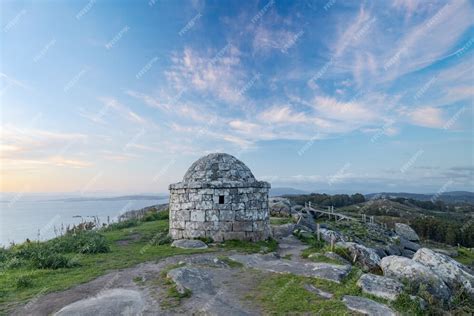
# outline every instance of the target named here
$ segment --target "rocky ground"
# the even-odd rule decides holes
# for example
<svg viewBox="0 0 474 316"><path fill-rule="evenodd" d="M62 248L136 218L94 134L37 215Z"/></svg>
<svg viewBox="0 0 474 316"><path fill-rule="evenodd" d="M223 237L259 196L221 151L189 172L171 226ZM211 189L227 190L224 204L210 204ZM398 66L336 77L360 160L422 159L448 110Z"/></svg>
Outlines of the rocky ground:
<svg viewBox="0 0 474 316"><path fill-rule="evenodd" d="M266 254L249 254L234 252L223 252L171 257L157 263L147 263L138 265L132 268L115 271L89 282L62 292L51 293L31 301L14 312L15 315L109 315L165 314L258 315L264 312L258 302L249 298L248 294L254 292L260 282L269 275L277 273L328 280L337 283L341 282L351 271L351 265L346 263L337 264L312 261L301 257L301 252L308 247L293 236L280 237L278 252ZM349 310L372 314L394 314L393 310L384 304L363 297L353 296L343 296L342 301ZM332 298L333 294L308 284L307 291L326 299ZM185 245L190 248L203 245Z"/></svg>
<svg viewBox="0 0 474 316"><path fill-rule="evenodd" d="M407 224L397 224L394 231L385 230L375 225L355 226L321 225L319 231L321 241L317 240L316 225L312 217L297 207L285 208L285 200L276 200L278 206L272 214L291 219L287 224L272 226L273 237L279 242L276 252L248 253L217 248L215 252L173 256L157 262L148 262L125 269L113 271L94 280L60 292L56 292L37 297L15 310L13 315L146 315L165 314L248 315L296 313L333 315L348 314L383 315L444 313L450 311L462 314L473 312L474 292L474 274L469 268L457 262L447 255L421 246L418 236ZM209 246L201 241L182 240L173 242L175 247L201 249Z"/></svg>

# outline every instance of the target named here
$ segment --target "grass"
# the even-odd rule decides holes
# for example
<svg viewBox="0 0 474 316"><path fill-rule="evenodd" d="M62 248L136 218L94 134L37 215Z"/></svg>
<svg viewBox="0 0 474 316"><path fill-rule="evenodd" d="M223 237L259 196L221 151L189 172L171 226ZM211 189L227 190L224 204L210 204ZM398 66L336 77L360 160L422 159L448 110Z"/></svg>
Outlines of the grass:
<svg viewBox="0 0 474 316"><path fill-rule="evenodd" d="M290 223L294 223L295 222L293 218L289 217L284 218L276 217L270 217L270 224L273 225L282 225Z"/></svg>
<svg viewBox="0 0 474 316"><path fill-rule="evenodd" d="M87 251L80 251L85 248L77 247L72 241L67 242L61 238L36 245L18 245L16 249L0 250L0 263L2 268L0 272L0 314L6 313L19 303L23 303L39 294L45 294L49 292L64 290L78 284L87 282L112 270L129 267L142 262L157 260L179 254L187 254L214 250L215 249L200 250L173 248L168 244L158 244L157 240L167 233L168 225L168 220L157 220L159 221L139 222L133 226L125 225L119 226L99 231L105 242L106 248L102 242L94 243L97 247L86 247ZM63 250L72 251L63 253L57 252L46 253L53 246ZM10 257L12 251L23 251L25 255ZM45 259L37 265L31 260L35 257ZM53 263L48 263L48 254L55 253ZM130 236L137 234L142 237L133 241ZM119 241L130 239L128 244L122 246ZM88 245L79 237L77 243L81 245ZM63 264L63 260L73 264ZM107 252L100 252L100 250L108 249ZM102 237L92 237L98 240Z"/></svg>
<svg viewBox="0 0 474 316"><path fill-rule="evenodd" d="M411 299L407 293L403 293L397 300L391 303L383 299L375 297L371 295L363 293L356 283L363 272L358 268L354 267L349 274L340 284L325 280L299 276L288 274L270 274L263 279L253 294L253 298L262 308L264 314L278 315L297 314L322 315L360 315L348 310L342 301L343 296L348 295L365 297L389 306L398 312L402 315L423 315L428 313L422 311L417 301ZM305 285L312 285L319 289L333 294L333 298L329 299L325 299L305 289Z"/></svg>
<svg viewBox="0 0 474 316"><path fill-rule="evenodd" d="M467 266L474 267L474 251L464 247L460 247L458 248L457 248L459 255L456 257L452 259L454 259L463 264Z"/></svg>
<svg viewBox="0 0 474 316"><path fill-rule="evenodd" d="M255 242L235 240L229 240L219 245L222 249L227 250L236 250L240 252L249 253L254 253L258 252L267 253L276 251L278 245L277 241L273 239L263 241Z"/></svg>
<svg viewBox="0 0 474 316"><path fill-rule="evenodd" d="M343 283L339 284L328 281L286 274L271 274L263 280L256 290L255 299L262 307L264 314L279 315L298 314L337 315L350 315L350 313L340 299L344 295L360 295L360 291L355 284L359 274L358 270L354 270L346 279ZM333 299L324 299L304 288L305 284L310 284L320 289L334 294Z"/></svg>

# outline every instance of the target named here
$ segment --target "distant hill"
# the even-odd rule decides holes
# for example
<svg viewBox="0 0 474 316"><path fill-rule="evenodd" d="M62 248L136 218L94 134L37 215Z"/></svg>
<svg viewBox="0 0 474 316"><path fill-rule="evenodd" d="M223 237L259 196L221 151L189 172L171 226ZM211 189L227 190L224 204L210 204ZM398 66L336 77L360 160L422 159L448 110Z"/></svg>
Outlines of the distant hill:
<svg viewBox="0 0 474 316"><path fill-rule="evenodd" d="M271 188L269 194L271 196L291 195L308 194L309 192L293 188L289 187L278 187L276 188Z"/></svg>
<svg viewBox="0 0 474 316"><path fill-rule="evenodd" d="M474 192L464 191L453 191L449 192L445 192L439 195L435 193L431 194L425 194L407 193L401 192L397 193L389 192L373 193L364 195L367 199L371 199L375 196L386 198L402 198L413 199L423 201L430 201L433 197L446 203L454 203L463 202L473 204L474 202Z"/></svg>

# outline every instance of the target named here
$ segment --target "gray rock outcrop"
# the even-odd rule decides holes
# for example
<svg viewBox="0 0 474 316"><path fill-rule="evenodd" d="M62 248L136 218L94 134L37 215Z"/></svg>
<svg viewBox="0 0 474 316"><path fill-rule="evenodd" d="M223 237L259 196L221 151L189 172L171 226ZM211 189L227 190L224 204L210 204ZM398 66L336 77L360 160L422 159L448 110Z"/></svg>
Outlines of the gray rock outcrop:
<svg viewBox="0 0 474 316"><path fill-rule="evenodd" d="M397 314L393 310L386 305L374 301L367 298L360 297L356 296L344 296L342 300L348 309L355 311L364 315L375 316L394 316Z"/></svg>
<svg viewBox="0 0 474 316"><path fill-rule="evenodd" d="M341 247L349 251L352 261L358 262L364 271L375 271L380 270L380 258L376 252L372 249L356 243L352 242L338 242L335 246Z"/></svg>
<svg viewBox="0 0 474 316"><path fill-rule="evenodd" d="M357 285L361 288L363 292L369 294L385 299L392 301L396 299L398 295L402 292L403 288L403 284L398 281L394 279L389 278L372 274L364 274L358 279Z"/></svg>
<svg viewBox="0 0 474 316"><path fill-rule="evenodd" d="M452 289L463 288L466 293L472 298L474 299L474 275L471 274L465 266L449 257L427 248L421 248L414 254L413 260L430 268Z"/></svg>
<svg viewBox="0 0 474 316"><path fill-rule="evenodd" d="M144 302L139 292L133 290L121 289L111 289L100 292L100 295L80 300L64 307L53 315L60 316L78 316L117 315L137 315L141 314L143 308Z"/></svg>
<svg viewBox="0 0 474 316"><path fill-rule="evenodd" d="M395 232L400 236L410 241L415 241L415 242L420 240L418 235L416 233L409 225L401 223L395 223Z"/></svg>
<svg viewBox="0 0 474 316"><path fill-rule="evenodd" d="M418 287L421 285L434 297L445 303L449 300L451 293L449 288L438 274L428 267L414 260L398 256L388 256L381 259L380 265L386 277L394 278L400 281L408 281Z"/></svg>

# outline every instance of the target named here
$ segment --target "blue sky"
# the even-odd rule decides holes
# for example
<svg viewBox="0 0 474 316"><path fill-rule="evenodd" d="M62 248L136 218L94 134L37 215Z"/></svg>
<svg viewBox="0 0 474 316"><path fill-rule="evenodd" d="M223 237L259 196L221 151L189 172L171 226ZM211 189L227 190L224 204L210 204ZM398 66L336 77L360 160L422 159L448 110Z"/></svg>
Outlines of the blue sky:
<svg viewBox="0 0 474 316"><path fill-rule="evenodd" d="M1 109L1 190L21 192L79 192L85 195L94 192L166 192L168 183L180 181L188 166L199 157L210 152L228 152L243 160L259 179L270 181L274 187L289 186L313 191L344 192L473 190L473 108L474 86L473 26L474 6L470 1L306 1L92 1L2 1L1 6L1 62L0 77Z"/></svg>

